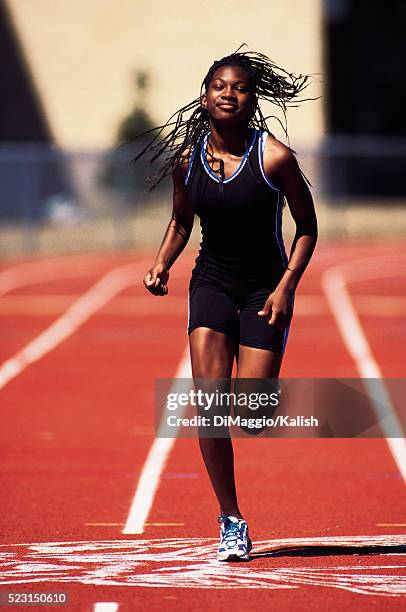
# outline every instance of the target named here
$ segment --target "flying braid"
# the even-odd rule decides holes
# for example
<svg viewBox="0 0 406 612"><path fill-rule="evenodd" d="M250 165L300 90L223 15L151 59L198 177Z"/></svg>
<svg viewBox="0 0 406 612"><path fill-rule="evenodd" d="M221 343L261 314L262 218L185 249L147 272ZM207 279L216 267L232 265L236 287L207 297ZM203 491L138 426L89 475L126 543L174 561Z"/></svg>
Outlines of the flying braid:
<svg viewBox="0 0 406 612"><path fill-rule="evenodd" d="M299 94L309 85L309 75L300 74L296 76L279 67L265 55L254 51L240 51L246 44L244 43L233 53L214 62L203 80L200 91L200 96L174 113L164 125L156 127L136 135L131 141L156 131L157 132L132 161L136 162L142 155L152 152L151 163L159 157L165 155L163 162L157 172L147 177L151 191L185 159L186 151L188 158L194 146L201 136L209 131L209 116L207 110L202 107L201 102L202 94L207 92L210 82L215 71L222 66L239 66L249 74L251 83L256 100L253 110L249 119L248 127L261 129L270 133L267 123L267 119L275 119L280 123L287 138L287 106L298 106L290 101L301 102L315 98L299 98ZM276 105L281 109L284 119L283 123L274 114L264 117L258 103L260 99L268 101ZM163 131L173 125L170 132L162 136Z"/></svg>

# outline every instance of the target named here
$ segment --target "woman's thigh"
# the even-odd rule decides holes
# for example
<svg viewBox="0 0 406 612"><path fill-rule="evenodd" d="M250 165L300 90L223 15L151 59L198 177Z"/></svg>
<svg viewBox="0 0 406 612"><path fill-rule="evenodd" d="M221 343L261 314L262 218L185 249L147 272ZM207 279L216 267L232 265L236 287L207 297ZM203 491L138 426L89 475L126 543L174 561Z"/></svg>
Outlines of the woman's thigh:
<svg viewBox="0 0 406 612"><path fill-rule="evenodd" d="M232 336L206 327L201 326L194 329L189 335L189 341L193 378L231 378L233 362L235 353L235 341Z"/></svg>
<svg viewBox="0 0 406 612"><path fill-rule="evenodd" d="M230 389L232 370L235 351L235 341L232 336L206 327L201 326L196 328L190 333L189 338L193 378L196 391L200 390L205 393L212 394L217 398L217 393L228 393ZM204 405L197 406L197 413L204 416L223 415L229 414L230 407L228 403L222 405L221 400L219 404L212 403L207 413ZM228 427L212 429L205 427L204 430L199 430L199 437L229 437Z"/></svg>
<svg viewBox="0 0 406 612"><path fill-rule="evenodd" d="M247 355L245 361L254 362L258 363L258 367L268 369L269 367L273 369L278 361L278 357L272 357L272 354L283 354L285 349L290 327L290 323L282 330L273 325L269 326L267 317L258 316L258 312L262 310L268 297L273 290L272 286L267 287L259 287L249 291L244 298L241 304L239 315L239 344L249 348L257 349L255 354L245 351L243 355ZM291 302L293 310L293 296Z"/></svg>

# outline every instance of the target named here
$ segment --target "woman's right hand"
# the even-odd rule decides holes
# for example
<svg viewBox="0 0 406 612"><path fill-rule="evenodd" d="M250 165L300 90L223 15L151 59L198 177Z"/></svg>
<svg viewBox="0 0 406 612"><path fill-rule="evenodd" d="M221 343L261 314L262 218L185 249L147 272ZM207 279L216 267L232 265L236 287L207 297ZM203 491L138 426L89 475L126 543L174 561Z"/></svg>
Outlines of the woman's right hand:
<svg viewBox="0 0 406 612"><path fill-rule="evenodd" d="M143 280L145 286L153 295L162 296L166 295L168 292L167 284L169 277L169 272L163 264L156 264L148 271Z"/></svg>

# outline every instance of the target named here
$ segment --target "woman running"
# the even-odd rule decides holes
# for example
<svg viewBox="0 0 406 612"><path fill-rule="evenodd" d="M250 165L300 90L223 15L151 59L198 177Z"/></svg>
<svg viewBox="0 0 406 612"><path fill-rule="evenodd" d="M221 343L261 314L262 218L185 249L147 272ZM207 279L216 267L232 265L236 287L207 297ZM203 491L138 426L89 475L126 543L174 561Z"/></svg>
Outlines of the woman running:
<svg viewBox="0 0 406 612"><path fill-rule="evenodd" d="M204 79L199 97L179 111L173 130L154 145L156 137L137 157L149 150L168 154L159 175L155 176L155 184L171 172L174 188L172 216L155 262L144 278L145 287L154 295L166 296L170 269L186 245L192 230L195 214L201 218L202 242L190 282L188 330L193 379L230 379L235 357L237 362L237 378L276 379L279 375L292 315L294 292L311 257L317 240L317 223L312 197L292 150L270 134L258 103L261 98L278 105L286 116L286 108L307 84L307 76L295 76L279 68L263 54L237 51L213 63ZM237 502L232 441L229 436L210 438L199 433L199 443L204 462L220 507L220 542L217 556L219 560L247 560L252 547L247 526ZM289 258L287 258L281 232L282 210L285 197L296 225L296 231ZM183 114L193 110L189 119L183 119Z"/></svg>

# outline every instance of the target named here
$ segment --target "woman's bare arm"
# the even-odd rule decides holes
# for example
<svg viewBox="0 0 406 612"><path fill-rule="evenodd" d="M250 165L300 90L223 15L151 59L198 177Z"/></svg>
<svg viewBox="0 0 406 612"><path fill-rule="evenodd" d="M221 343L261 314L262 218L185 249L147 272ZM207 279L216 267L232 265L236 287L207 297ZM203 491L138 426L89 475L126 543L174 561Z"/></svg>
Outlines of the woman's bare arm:
<svg viewBox="0 0 406 612"><path fill-rule="evenodd" d="M167 228L160 248L158 252L154 266L148 271L144 278L144 284L149 291L155 295L166 295L167 291L167 284L169 277L169 270L185 247L189 239L193 227L194 213L189 204L185 182L185 174L187 170L187 162L185 162L175 168L172 175L173 183L173 205L172 216Z"/></svg>
<svg viewBox="0 0 406 612"><path fill-rule="evenodd" d="M264 153L264 163L265 171L275 184L285 195L293 218L296 225L296 231L290 254L288 266L276 289L269 297L259 316L269 317L269 324L274 324L282 329L291 316L291 297L297 286L312 256L317 240L317 220L311 193L302 175L294 154L285 146L276 140L268 137Z"/></svg>

